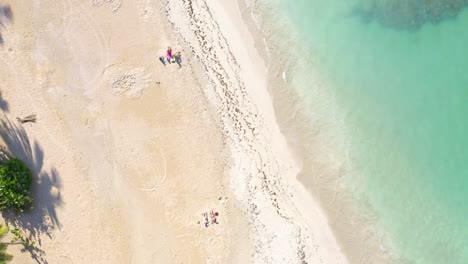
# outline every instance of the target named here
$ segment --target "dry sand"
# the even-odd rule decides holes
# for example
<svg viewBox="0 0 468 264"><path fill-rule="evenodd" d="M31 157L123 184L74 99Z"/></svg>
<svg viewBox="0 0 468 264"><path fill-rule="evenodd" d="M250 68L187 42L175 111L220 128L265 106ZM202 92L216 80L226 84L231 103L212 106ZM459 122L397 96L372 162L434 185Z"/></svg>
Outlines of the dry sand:
<svg viewBox="0 0 468 264"><path fill-rule="evenodd" d="M266 70L243 21L237 3L233 1L198 0L188 1L114 0L12 1L2 0L0 6L11 11L9 16L1 15L0 82L2 117L0 131L3 143L12 154L25 160L36 176L34 185L35 209L16 220L37 242L37 249L20 254L21 245L11 245L8 250L14 254L14 263L302 263L345 263L346 259L340 251L320 208L295 179L299 168L290 155L285 141L279 130L266 87ZM182 67L173 64L164 66L158 59L169 45L182 52ZM220 213L219 224L204 228L201 213L212 209ZM37 114L37 123L19 124L15 118ZM6 222L13 226L13 217L5 214Z"/></svg>

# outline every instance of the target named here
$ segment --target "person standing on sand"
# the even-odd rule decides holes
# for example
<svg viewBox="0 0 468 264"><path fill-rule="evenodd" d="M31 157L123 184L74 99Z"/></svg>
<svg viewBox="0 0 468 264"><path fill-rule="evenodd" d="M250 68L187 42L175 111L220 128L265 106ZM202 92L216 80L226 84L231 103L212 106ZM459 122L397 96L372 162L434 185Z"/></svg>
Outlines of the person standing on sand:
<svg viewBox="0 0 468 264"><path fill-rule="evenodd" d="M218 214L218 212L213 212L213 209L210 213L211 220L211 224L216 224L214 223L218 224L217 218Z"/></svg>
<svg viewBox="0 0 468 264"><path fill-rule="evenodd" d="M180 68L181 66L181 52L179 51L178 50L175 54L175 59L176 61Z"/></svg>
<svg viewBox="0 0 468 264"><path fill-rule="evenodd" d="M170 46L169 46L167 50L167 52L166 57L168 62L171 63L172 54L172 50Z"/></svg>
<svg viewBox="0 0 468 264"><path fill-rule="evenodd" d="M206 212L202 214L204 221L205 228L206 227L210 226L209 225L208 215Z"/></svg>

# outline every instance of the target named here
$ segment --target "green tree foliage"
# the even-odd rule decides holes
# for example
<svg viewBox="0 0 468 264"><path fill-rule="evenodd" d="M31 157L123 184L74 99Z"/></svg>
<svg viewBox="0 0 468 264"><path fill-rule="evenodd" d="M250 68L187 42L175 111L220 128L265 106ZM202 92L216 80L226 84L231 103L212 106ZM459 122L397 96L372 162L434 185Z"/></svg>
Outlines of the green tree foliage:
<svg viewBox="0 0 468 264"><path fill-rule="evenodd" d="M11 209L17 212L21 212L32 208L32 199L29 193L32 182L32 174L22 161L16 158L11 158L0 164L0 210L7 210Z"/></svg>
<svg viewBox="0 0 468 264"><path fill-rule="evenodd" d="M7 246L8 245L0 241L0 264L5 264L9 261L12 260L13 256L6 253ZM6 227L2 227L4 226L0 224L0 239L1 239L7 234L8 230L8 228Z"/></svg>
<svg viewBox="0 0 468 264"><path fill-rule="evenodd" d="M22 231L18 228L15 228L11 230L11 232L14 236L11 242L13 243L18 242L20 242L26 250L29 247L33 247L35 243L35 241L33 241L30 239L24 236Z"/></svg>

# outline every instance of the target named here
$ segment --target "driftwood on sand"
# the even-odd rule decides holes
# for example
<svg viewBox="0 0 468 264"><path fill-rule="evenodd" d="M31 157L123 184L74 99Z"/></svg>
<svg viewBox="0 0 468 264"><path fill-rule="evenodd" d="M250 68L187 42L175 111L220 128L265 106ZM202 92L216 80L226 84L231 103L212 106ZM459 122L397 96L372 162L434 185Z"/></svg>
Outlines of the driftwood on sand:
<svg viewBox="0 0 468 264"><path fill-rule="evenodd" d="M35 114L31 114L33 115L29 115L23 118L17 117L17 121L21 123L22 124L26 123L31 122L35 123L37 119Z"/></svg>

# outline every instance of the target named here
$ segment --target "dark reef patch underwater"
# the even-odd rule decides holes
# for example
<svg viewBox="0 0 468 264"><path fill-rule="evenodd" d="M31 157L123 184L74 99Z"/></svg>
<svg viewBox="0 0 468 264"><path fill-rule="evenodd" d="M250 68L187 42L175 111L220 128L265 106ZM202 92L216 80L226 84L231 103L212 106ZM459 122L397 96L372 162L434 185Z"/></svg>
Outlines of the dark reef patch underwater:
<svg viewBox="0 0 468 264"><path fill-rule="evenodd" d="M431 23L435 24L441 22L446 19L455 18L468 4L468 0L364 0L354 9L354 13L362 17L364 21L369 22L375 20L385 26L405 30L417 30L427 23Z"/></svg>

